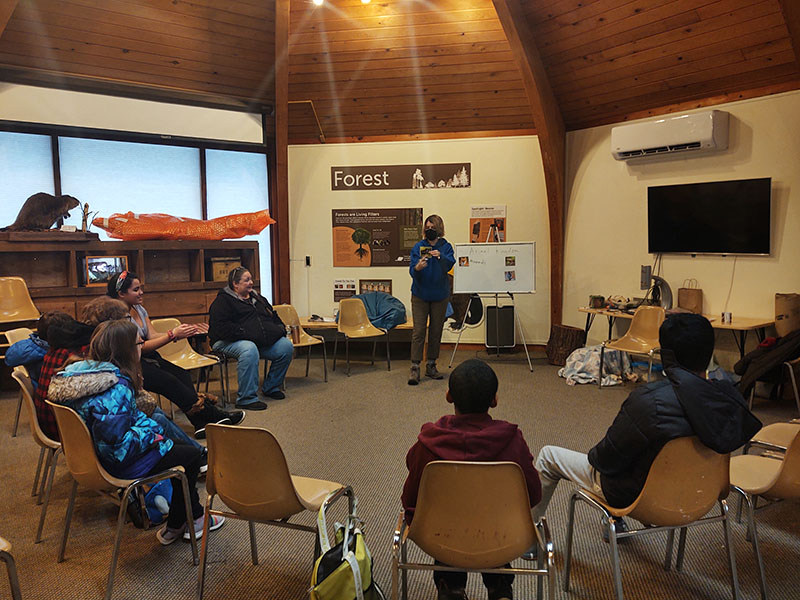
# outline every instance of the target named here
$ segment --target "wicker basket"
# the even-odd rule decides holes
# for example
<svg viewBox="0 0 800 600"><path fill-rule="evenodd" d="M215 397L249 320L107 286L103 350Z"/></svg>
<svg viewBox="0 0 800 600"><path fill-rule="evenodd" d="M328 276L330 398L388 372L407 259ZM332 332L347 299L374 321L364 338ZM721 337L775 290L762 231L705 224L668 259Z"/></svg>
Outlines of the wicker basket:
<svg viewBox="0 0 800 600"><path fill-rule="evenodd" d="M546 348L546 352L549 364L564 366L568 356L576 349L585 345L586 335L584 329L562 325L552 325L548 342Z"/></svg>

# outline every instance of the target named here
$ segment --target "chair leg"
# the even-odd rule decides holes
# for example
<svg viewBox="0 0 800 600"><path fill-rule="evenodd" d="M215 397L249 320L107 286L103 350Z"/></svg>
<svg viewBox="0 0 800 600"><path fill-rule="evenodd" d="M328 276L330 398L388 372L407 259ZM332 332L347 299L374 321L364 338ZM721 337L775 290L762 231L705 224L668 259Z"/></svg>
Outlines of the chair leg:
<svg viewBox="0 0 800 600"><path fill-rule="evenodd" d="M222 407L224 409L226 408L227 404L226 385L223 376L223 368L221 360L218 364L220 374L219 372L220 378L220 387Z"/></svg>
<svg viewBox="0 0 800 600"><path fill-rule="evenodd" d="M105 600L110 600L112 596L115 572L118 559L123 528L125 521L129 499L131 493L136 493L136 489L129 485L124 492L121 501L118 515L116 532L110 567L107 582Z"/></svg>
<svg viewBox="0 0 800 600"><path fill-rule="evenodd" d="M65 520L65 525L57 562L63 562L71 520L74 508L75 499L78 485L77 481L73 481L73 483L69 498Z"/></svg>
<svg viewBox="0 0 800 600"><path fill-rule="evenodd" d="M22 406L23 402L23 395L21 391L20 392L19 398L16 410L14 424L12 432L12 437L16 437L17 433L20 416Z"/></svg>
<svg viewBox="0 0 800 600"><path fill-rule="evenodd" d="M15 561L12 555L6 552L0 552L0 560L6 563L7 568L12 600L21 600L21 593Z"/></svg>
<svg viewBox="0 0 800 600"><path fill-rule="evenodd" d="M347 375L349 378L350 374L350 370L349 349L349 337L345 336L346 356Z"/></svg>
<svg viewBox="0 0 800 600"><path fill-rule="evenodd" d="M308 377L309 371L311 352L311 346L307 346L307 355L306 368L305 377Z"/></svg>
<svg viewBox="0 0 800 600"><path fill-rule="evenodd" d="M605 347L605 343L601 345L601 350L599 368L599 372L598 383L599 387L602 387L603 367Z"/></svg>
<svg viewBox="0 0 800 600"><path fill-rule="evenodd" d="M250 540L252 565L258 565L258 553L256 540L255 533L255 523L252 521L248 521Z"/></svg>
<svg viewBox="0 0 800 600"><path fill-rule="evenodd" d="M664 563L663 567L665 571L670 571L671 567L673 546L674 544L675 530L674 528L669 530L665 555Z"/></svg>
<svg viewBox="0 0 800 600"><path fill-rule="evenodd" d="M566 554L564 564L564 574L562 587L565 592L569 592L569 584L571 561L572 547L574 528L575 506L577 500L576 496L572 496L570 502L568 521Z"/></svg>
<svg viewBox="0 0 800 600"><path fill-rule="evenodd" d="M46 451L46 456L45 463L39 482L39 488L37 496L36 505L41 505L43 501L47 477L51 467L54 451L55 450L47 448Z"/></svg>
<svg viewBox="0 0 800 600"><path fill-rule="evenodd" d="M332 369L335 373L336 367L337 353L338 347L338 332L334 334L334 348L333 365Z"/></svg>
<svg viewBox="0 0 800 600"><path fill-rule="evenodd" d="M679 539L677 560L676 563L676 569L679 573L682 569L685 554L686 540L688 531L688 527L683 527L685 528L681 528Z"/></svg>
<svg viewBox="0 0 800 600"><path fill-rule="evenodd" d="M47 511L52 488L54 476L56 470L58 455L61 451L61 447L54 451L49 474L43 503L38 527L35 539L35 544L40 542Z"/></svg>
<svg viewBox="0 0 800 600"><path fill-rule="evenodd" d="M649 383L651 379L653 362L653 352L652 349L649 353L649 363L647 379L647 383Z"/></svg>
<svg viewBox="0 0 800 600"><path fill-rule="evenodd" d="M377 343L377 339L374 339L373 341L373 345L372 356L371 365L375 366L374 365L375 356Z"/></svg>
<svg viewBox="0 0 800 600"><path fill-rule="evenodd" d="M326 345L323 339L322 348L323 357L324 375L324 380L327 384L328 379L327 368Z"/></svg>
<svg viewBox="0 0 800 600"><path fill-rule="evenodd" d="M762 600L767 600L768 595L763 560L760 550L756 526L755 515L755 504L753 496L749 494L744 495L748 510L748 526L751 533L753 549L759 573L759 579L760 591Z"/></svg>
<svg viewBox="0 0 800 600"><path fill-rule="evenodd" d="M198 583L196 596L198 600L202 600L204 589L204 585L207 562L207 556L209 533L208 529L209 525L210 513L212 509L213 501L213 494L209 494L206 501L204 517L204 533L201 544L200 561L198 572Z"/></svg>
<svg viewBox="0 0 800 600"><path fill-rule="evenodd" d="M387 367L387 371L391 371L390 349L389 340L389 333L387 329L386 336L386 345Z"/></svg>
<svg viewBox="0 0 800 600"><path fill-rule="evenodd" d="M39 485L39 479L41 475L42 465L46 449L47 448L41 447L39 457L35 474L35 477L31 493L31 497L36 497L37 493L37 489Z"/></svg>
<svg viewBox="0 0 800 600"><path fill-rule="evenodd" d="M402 600L407 600L408 583L407 580L408 571L404 568L401 573L401 586ZM401 547L401 560L403 564L407 564L407 548L404 543Z"/></svg>
<svg viewBox="0 0 800 600"><path fill-rule="evenodd" d="M609 535L609 548L611 556L613 578L614 580L614 586L617 600L623 600L623 594L620 561L615 522L613 519L608 519L607 524Z"/></svg>
<svg viewBox="0 0 800 600"><path fill-rule="evenodd" d="M798 390L798 386L796 378L792 364L787 362L788 363L784 363L787 367L789 374L798 411L798 415L800 416L800 393ZM18 415L19 413L19 407L18 409Z"/></svg>

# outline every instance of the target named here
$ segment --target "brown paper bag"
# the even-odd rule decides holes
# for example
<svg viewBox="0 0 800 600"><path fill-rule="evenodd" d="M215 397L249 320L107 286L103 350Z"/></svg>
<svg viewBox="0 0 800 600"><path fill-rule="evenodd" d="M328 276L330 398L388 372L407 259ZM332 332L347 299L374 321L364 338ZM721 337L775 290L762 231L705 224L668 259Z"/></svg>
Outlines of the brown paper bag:
<svg viewBox="0 0 800 600"><path fill-rule="evenodd" d="M703 298L702 289L697 287L697 281L694 279L685 279L684 286L678 289L678 307L685 309L693 313L702 314L703 306Z"/></svg>
<svg viewBox="0 0 800 600"><path fill-rule="evenodd" d="M777 335L782 337L799 328L800 328L800 294L794 293L775 293L775 324Z"/></svg>

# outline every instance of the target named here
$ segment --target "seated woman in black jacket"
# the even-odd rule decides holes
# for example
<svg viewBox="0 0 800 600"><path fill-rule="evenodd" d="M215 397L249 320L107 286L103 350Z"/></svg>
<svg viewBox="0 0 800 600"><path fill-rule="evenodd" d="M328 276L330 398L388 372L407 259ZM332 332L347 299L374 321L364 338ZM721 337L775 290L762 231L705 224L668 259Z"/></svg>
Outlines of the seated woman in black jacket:
<svg viewBox="0 0 800 600"><path fill-rule="evenodd" d="M280 390L293 355L293 344L286 336L286 327L265 298L253 290L253 280L250 272L245 267L237 267L228 274L228 286L219 292L209 310L209 335L212 348L237 360L238 382L237 407L250 410L264 410L268 406L258 399L258 367L260 358L271 361L270 369L261 387L263 396L274 399L283 399L286 395Z"/></svg>

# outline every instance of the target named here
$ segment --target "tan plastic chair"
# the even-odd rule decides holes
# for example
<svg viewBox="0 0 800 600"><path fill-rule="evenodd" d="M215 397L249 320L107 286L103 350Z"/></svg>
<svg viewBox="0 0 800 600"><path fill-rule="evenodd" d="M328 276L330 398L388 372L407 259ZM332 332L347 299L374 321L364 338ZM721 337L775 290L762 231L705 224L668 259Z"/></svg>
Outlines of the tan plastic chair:
<svg viewBox="0 0 800 600"><path fill-rule="evenodd" d="M782 460L764 456L752 455L735 456L731 459L730 470L731 489L740 495L748 510L748 536L751 540L760 578L760 589L762 600L767 600L768 595L763 561L759 545L755 516L755 511L779 500L800 498L800 432L796 432L793 438L788 445ZM761 507L757 506L760 497L769 503Z"/></svg>
<svg viewBox="0 0 800 600"><path fill-rule="evenodd" d="M5 331L5 335L9 346L26 339L34 332L30 329L25 327ZM23 402L23 396L21 391L16 410L14 424L12 432L12 437L16 437L21 409ZM21 366L25 375L28 376L27 369Z"/></svg>
<svg viewBox="0 0 800 600"><path fill-rule="evenodd" d="M21 600L21 594L15 560L11 554L12 546L6 539L0 537L0 561L6 562L11 593L12 600Z"/></svg>
<svg viewBox="0 0 800 600"><path fill-rule="evenodd" d="M520 466L512 462L480 462L434 461L426 465L422 475L414 518L409 526L401 510L393 540L392 599L397 600L399 586L403 600L407 598L407 570L424 570L461 571L533 575L545 579L538 587L537 597L542 599L545 581L549 598L553 598L555 589L554 550L545 519L537 525L533 523L525 478ZM407 540L412 541L428 555L447 566L407 562ZM538 546L537 569L500 567L520 557L534 545Z"/></svg>
<svg viewBox="0 0 800 600"><path fill-rule="evenodd" d="M601 347L598 385L602 388L604 353L607 348L622 351L627 353L648 355L649 365L647 381L649 382L652 370L653 356L659 348L659 329L665 318L665 309L657 306L640 306L635 312L628 331L621 338L604 342Z"/></svg>
<svg viewBox="0 0 800 600"><path fill-rule="evenodd" d="M144 522L149 527L149 519L146 511L141 486L172 478L180 479L183 489L188 528L191 538L191 547L194 565L198 565L198 556L187 479L181 467L168 469L160 473L132 480L116 478L108 473L99 462L89 430L80 416L70 408L47 401L54 411L63 446L63 450L68 468L73 479L65 520L65 526L58 557L58 563L63 562L78 484L103 494L120 505L113 551L106 589L105 600L110 600L112 596L115 572L129 498L132 493L138 493ZM117 495L121 492L121 500Z"/></svg>
<svg viewBox="0 0 800 600"><path fill-rule="evenodd" d="M31 496L37 496L37 503L42 505L41 513L35 540L35 544L40 542L49 502L49 498L59 454L62 450L61 443L48 437L40 428L33 399L33 388L29 377L23 367L15 367L12 376L19 384L22 397L27 409L32 437L36 444L40 447L40 451Z"/></svg>
<svg viewBox="0 0 800 600"><path fill-rule="evenodd" d="M324 374L324 381L328 382L327 369L327 362L325 341L322 336L308 334L300 325L300 320L296 310L291 304L285 304L281 305L275 305L273 308L285 325L292 327L299 327L300 339L297 343L293 342L294 348L307 347L307 359L305 376L308 377L311 351L312 346L321 344L323 356Z"/></svg>
<svg viewBox="0 0 800 600"><path fill-rule="evenodd" d="M262 523L315 533L314 559L319 555L317 520L313 527L288 522L289 518L306 510L317 514L323 505L325 510L343 495L348 497L350 514L354 510L352 489L335 482L291 475L282 450L274 436L266 429L209 424L207 428L208 468L206 479L207 496L197 593L198 600L203 596L209 539L208 531L210 514L248 521L252 563L257 566L258 558L254 523ZM225 511L212 509L215 495L231 510ZM328 494L338 492L327 501Z"/></svg>
<svg viewBox="0 0 800 600"><path fill-rule="evenodd" d="M338 332L345 336L347 368L347 375L350 376L349 343L349 338L373 338L386 335L387 370L391 370L389 343L389 331L373 326L369 319L363 302L357 298L341 299L339 303ZM335 338L333 368L335 372L336 366L338 334ZM373 344L372 362L373 366L377 340Z"/></svg>
<svg viewBox="0 0 800 600"><path fill-rule="evenodd" d="M32 301L25 281L20 277L0 277L0 323L13 323L38 320L40 313Z"/></svg>
<svg viewBox="0 0 800 600"><path fill-rule="evenodd" d="M774 423L764 427L756 433L750 441L746 443L743 450L743 454L748 454L751 447L756 446L774 452L781 453L785 452L800 430L800 420L796 419L791 422L783 423Z"/></svg>
<svg viewBox="0 0 800 600"><path fill-rule="evenodd" d="M675 529L681 528L676 567L679 572L682 568L685 548L687 528L718 521L722 521L728 557L733 599L739 600L739 589L728 518L728 506L725 499L729 493L729 454L719 454L702 444L696 436L673 439L664 446L654 460L641 493L629 507L613 508L600 498L587 490L580 489L573 493L570 504L563 584L563 590L569 592L569 583L575 507L577 501L582 501L601 512L608 532L614 584L617 600L623 600L623 595L618 540L622 538L637 537L664 531L669 532L664 568L670 571ZM645 528L617 532L614 520L627 516L646 524ZM720 508L720 516L703 518L717 502Z"/></svg>

